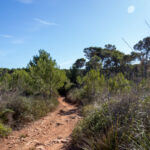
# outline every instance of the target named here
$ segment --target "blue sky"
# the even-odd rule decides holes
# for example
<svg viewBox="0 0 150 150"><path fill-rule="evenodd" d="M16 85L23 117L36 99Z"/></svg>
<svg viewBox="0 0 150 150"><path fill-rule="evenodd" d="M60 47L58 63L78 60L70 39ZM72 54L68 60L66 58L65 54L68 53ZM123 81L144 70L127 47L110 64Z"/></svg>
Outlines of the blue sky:
<svg viewBox="0 0 150 150"><path fill-rule="evenodd" d="M84 56L83 51L84 48L92 46L103 46L108 43L116 45L118 49L126 53L128 53L132 50L120 39L123 38L133 47L134 44L145 37L150 35L150 28L146 25L145 20L150 23L150 0L1 0L0 3L0 67L16 68L21 67L26 67L30 59L37 54L39 49L44 49L49 52L61 68L69 68L76 59Z"/></svg>

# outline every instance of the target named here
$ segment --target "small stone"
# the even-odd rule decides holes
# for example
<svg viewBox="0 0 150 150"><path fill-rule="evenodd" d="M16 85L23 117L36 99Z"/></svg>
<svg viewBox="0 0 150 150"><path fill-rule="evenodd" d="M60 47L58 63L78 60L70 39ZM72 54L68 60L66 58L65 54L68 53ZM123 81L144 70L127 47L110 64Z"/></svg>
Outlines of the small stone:
<svg viewBox="0 0 150 150"><path fill-rule="evenodd" d="M57 139L62 139L62 137L58 136Z"/></svg>
<svg viewBox="0 0 150 150"><path fill-rule="evenodd" d="M64 125L62 123L56 123L56 126Z"/></svg>

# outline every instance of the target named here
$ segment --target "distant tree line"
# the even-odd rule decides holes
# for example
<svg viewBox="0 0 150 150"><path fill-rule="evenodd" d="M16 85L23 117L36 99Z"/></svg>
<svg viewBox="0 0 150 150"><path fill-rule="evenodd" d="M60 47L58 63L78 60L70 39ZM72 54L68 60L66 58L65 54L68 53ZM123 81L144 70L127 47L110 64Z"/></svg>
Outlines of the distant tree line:
<svg viewBox="0 0 150 150"><path fill-rule="evenodd" d="M145 78L149 77L150 61L150 37L145 38L134 45L134 50L130 54L126 54L121 51L118 50L115 45L107 44L104 48L100 47L91 47L85 48L83 52L84 52L85 58L83 58L77 59L68 73L70 78L72 82L76 83L77 77L78 76L82 76L92 69L99 71L107 77L111 77L119 73L123 73L124 74L126 78L133 80Z"/></svg>

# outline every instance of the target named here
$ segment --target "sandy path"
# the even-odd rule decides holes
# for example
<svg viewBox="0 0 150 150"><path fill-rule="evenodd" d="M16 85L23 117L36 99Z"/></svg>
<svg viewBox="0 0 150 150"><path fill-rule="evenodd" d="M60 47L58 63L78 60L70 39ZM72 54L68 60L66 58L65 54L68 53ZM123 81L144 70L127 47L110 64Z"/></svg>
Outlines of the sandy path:
<svg viewBox="0 0 150 150"><path fill-rule="evenodd" d="M73 105L71 105L63 101L63 98L59 98L59 103L60 103L58 107L54 112L50 113L45 117L26 126L26 127L19 131L15 131L6 139L0 140L0 150L62 150L66 149L64 148L70 140L70 136L76 124L80 118L78 115L77 107Z"/></svg>

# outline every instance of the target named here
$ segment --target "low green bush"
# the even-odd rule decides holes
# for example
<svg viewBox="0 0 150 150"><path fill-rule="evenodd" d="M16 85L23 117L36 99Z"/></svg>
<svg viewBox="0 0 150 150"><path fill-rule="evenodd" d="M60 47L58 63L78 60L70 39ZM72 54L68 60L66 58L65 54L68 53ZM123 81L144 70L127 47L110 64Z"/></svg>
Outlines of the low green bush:
<svg viewBox="0 0 150 150"><path fill-rule="evenodd" d="M8 102L6 107L9 109L10 109L14 112L13 116L14 124L18 124L23 123L30 121L32 121L28 118L34 118L32 117L28 117L31 116L31 110L32 104L31 106L32 101L29 99L28 98L19 96L20 97L15 97L11 100Z"/></svg>
<svg viewBox="0 0 150 150"><path fill-rule="evenodd" d="M90 70L83 79L83 87L85 91L86 96L85 94L85 96L88 98L89 104L92 101L97 101L97 98L101 96L103 92L105 85L105 79L103 75L101 75L99 71L94 70Z"/></svg>
<svg viewBox="0 0 150 150"><path fill-rule="evenodd" d="M150 117L150 109L149 111L150 103L150 98L141 101L128 98L130 99L123 99L120 101L113 101L107 102L104 104L91 111L90 110L87 116L80 122L74 130L72 136L72 149L79 150L136 150L149 150L150 148L150 121L149 123Z"/></svg>
<svg viewBox="0 0 150 150"><path fill-rule="evenodd" d="M113 94L120 94L125 92L129 92L131 88L129 80L125 79L124 75L121 73L117 74L114 78L110 78L108 82L108 88L110 93Z"/></svg>
<svg viewBox="0 0 150 150"><path fill-rule="evenodd" d="M11 132L11 128L9 128L5 126L1 123L0 124L0 137L4 137L8 136Z"/></svg>
<svg viewBox="0 0 150 150"><path fill-rule="evenodd" d="M98 109L94 106L96 105L90 104L88 105L86 105L81 108L81 112L82 116L86 117L90 114L91 114L97 110Z"/></svg>
<svg viewBox="0 0 150 150"><path fill-rule="evenodd" d="M70 102L76 104L74 103L78 104L82 104L82 101L84 97L84 89L80 88L82 89L75 88L73 89L72 89L68 92L67 96L67 100Z"/></svg>
<svg viewBox="0 0 150 150"><path fill-rule="evenodd" d="M10 120L11 122L12 116L14 113L14 111L10 109L3 107L4 108L0 108L0 119L3 123L8 124L9 124Z"/></svg>
<svg viewBox="0 0 150 150"><path fill-rule="evenodd" d="M83 78L79 77L77 77L78 87L75 88L70 90L67 96L67 99L71 101L72 103L76 103L84 105L87 105L96 101L98 101L98 100L102 94L105 88L105 79L103 75L100 75L100 72L95 70L90 70Z"/></svg>
<svg viewBox="0 0 150 150"><path fill-rule="evenodd" d="M40 118L41 117L45 116L47 113L52 111L57 107L58 103L57 98L52 98L46 99L41 96L37 97L38 96L30 97L17 96L15 97L11 97L13 98L9 100L11 101L6 102L6 103L4 106L0 108L0 120L5 124L7 124L13 128L18 127L21 125L26 123Z"/></svg>
<svg viewBox="0 0 150 150"><path fill-rule="evenodd" d="M33 118L37 119L46 115L47 113L52 111L57 107L58 103L57 99L55 98L49 98L51 99L43 100L44 99L40 100L42 99L34 100L32 103L32 107L31 114L35 117Z"/></svg>

